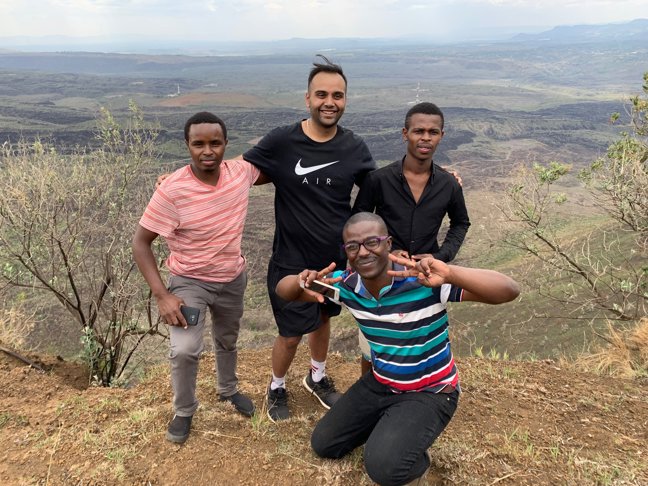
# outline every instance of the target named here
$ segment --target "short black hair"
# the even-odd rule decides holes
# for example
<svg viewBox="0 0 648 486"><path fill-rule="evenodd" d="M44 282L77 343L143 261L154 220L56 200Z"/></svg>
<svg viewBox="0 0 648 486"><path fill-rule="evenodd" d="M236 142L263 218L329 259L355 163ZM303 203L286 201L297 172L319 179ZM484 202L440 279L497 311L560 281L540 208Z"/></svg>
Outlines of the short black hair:
<svg viewBox="0 0 648 486"><path fill-rule="evenodd" d="M199 112L190 117L186 122L184 128L184 133L185 141L189 143L189 136L190 126L196 124L201 124L205 123L214 124L218 124L221 126L223 134L225 140L227 140L227 131L226 126L223 120L217 116L210 112L205 111Z"/></svg>
<svg viewBox="0 0 648 486"><path fill-rule="evenodd" d="M411 108L408 111L405 118L404 127L408 130L411 119L411 117L415 114L436 115L440 116L442 124L441 125L442 129L444 125L444 117L443 113L439 107L435 104L430 102L422 102L415 105Z"/></svg>
<svg viewBox="0 0 648 486"><path fill-rule="evenodd" d="M320 58L324 61L322 62L314 62L308 78L308 87L309 87L314 77L318 74L322 72L333 73L340 75L343 79L345 83L345 89L347 84L347 79L343 71L341 66L332 62L326 57L320 54L315 55Z"/></svg>
<svg viewBox="0 0 648 486"><path fill-rule="evenodd" d="M384 231L384 235L388 235L388 229L382 217L374 213L368 212L358 212L350 217L345 224L343 228L343 234L347 229L348 227L357 223L364 222L371 222L378 223L381 227L381 231Z"/></svg>

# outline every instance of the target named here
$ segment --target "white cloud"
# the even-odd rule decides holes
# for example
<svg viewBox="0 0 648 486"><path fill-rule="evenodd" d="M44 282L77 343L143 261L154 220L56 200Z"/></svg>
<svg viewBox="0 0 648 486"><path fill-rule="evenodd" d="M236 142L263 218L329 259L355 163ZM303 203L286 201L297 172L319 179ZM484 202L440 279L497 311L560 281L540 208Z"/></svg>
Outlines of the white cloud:
<svg viewBox="0 0 648 486"><path fill-rule="evenodd" d="M442 37L485 29L520 29L582 23L601 23L627 21L636 18L648 18L648 0L537 0L533 1L511 0L222 0L0 0L0 16L3 20L1 36L39 36L55 34L81 36L133 36L160 37L193 40L205 39L238 40L277 39L295 37L319 38L324 37L387 37L423 35Z"/></svg>

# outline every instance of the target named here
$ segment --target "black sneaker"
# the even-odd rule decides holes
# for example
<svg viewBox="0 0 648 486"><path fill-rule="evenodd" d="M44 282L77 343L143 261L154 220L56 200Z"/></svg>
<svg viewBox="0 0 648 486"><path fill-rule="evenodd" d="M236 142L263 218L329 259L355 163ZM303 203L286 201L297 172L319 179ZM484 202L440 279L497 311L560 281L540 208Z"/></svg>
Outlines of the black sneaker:
<svg viewBox="0 0 648 486"><path fill-rule="evenodd" d="M184 443L187 439L190 433L191 424L192 420L192 416L185 417L183 416L174 415L174 417L169 424L166 436L166 439L172 442L177 443Z"/></svg>
<svg viewBox="0 0 648 486"><path fill-rule="evenodd" d="M308 391L317 398L322 405L327 409L330 409L333 404L342 396L336 389L332 378L325 376L318 382L315 382L312 378L311 372L310 371L307 376L303 380L303 384Z"/></svg>
<svg viewBox="0 0 648 486"><path fill-rule="evenodd" d="M269 386L267 396L267 416L274 422L288 419L290 415L288 406L287 393L286 389L281 387L272 391Z"/></svg>
<svg viewBox="0 0 648 486"><path fill-rule="evenodd" d="M252 417L255 412L255 407L251 399L237 391L237 392L230 396L224 397L219 397L219 401L226 401L232 403L237 411L242 414L248 417Z"/></svg>

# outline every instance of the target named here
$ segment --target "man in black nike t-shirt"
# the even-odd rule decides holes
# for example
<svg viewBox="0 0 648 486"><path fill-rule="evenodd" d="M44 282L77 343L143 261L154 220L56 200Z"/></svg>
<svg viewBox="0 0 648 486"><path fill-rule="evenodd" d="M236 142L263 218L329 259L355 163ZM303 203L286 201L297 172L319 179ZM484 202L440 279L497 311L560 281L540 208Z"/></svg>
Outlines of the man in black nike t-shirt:
<svg viewBox="0 0 648 486"><path fill-rule="evenodd" d="M330 334L330 317L340 314L340 307L332 303L323 304L285 301L276 295L275 286L284 276L297 273L305 268L322 268L334 261L341 270L347 262L338 245L342 240L342 229L351 212L350 198L354 184L359 186L368 172L375 169L376 165L364 141L352 132L337 125L345 109L347 82L341 67L321 56L323 62L314 64L308 79L308 88L305 98L310 117L299 122L272 130L254 147L243 154L243 158L261 169L275 185L275 213L276 223L272 255L269 265L267 279L268 289L278 331L272 352L272 380L268 388L267 401L268 416L275 421L289 418L285 378L302 337L307 334L311 357L311 369L303 380L303 384L328 410L339 397L331 378L326 376L325 366Z"/></svg>

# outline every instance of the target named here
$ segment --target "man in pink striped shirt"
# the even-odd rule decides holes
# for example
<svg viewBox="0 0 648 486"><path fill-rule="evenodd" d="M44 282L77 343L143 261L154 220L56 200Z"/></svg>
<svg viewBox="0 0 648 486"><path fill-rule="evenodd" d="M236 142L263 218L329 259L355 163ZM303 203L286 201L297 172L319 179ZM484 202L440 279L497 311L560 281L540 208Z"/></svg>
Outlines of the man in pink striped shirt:
<svg viewBox="0 0 648 486"><path fill-rule="evenodd" d="M174 417L169 425L166 437L172 442L184 443L189 435L192 418L198 406L195 391L199 357L203 349L203 333L207 307L211 315L211 333L215 351L219 400L231 402L240 413L251 417L255 411L253 402L237 390L237 341L243 308L243 297L247 280L244 257L241 252L241 242L251 185L268 182L259 170L245 160L223 160L228 140L226 126L220 118L208 112L199 112L185 123L185 140L191 156L191 163L170 175L154 193L140 221L133 240L133 252L136 263L156 298L161 319L169 325L171 378L174 395ZM170 274L168 285L163 284L150 244L160 235L165 239L170 251L166 264ZM187 321L182 312L182 307L199 310L198 319Z"/></svg>

